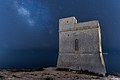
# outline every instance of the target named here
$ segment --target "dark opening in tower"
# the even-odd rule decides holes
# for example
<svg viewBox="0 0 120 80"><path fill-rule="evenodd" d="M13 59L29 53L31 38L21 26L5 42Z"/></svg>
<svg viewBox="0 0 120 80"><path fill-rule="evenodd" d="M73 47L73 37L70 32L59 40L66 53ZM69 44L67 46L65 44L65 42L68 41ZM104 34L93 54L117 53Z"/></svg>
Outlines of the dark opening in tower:
<svg viewBox="0 0 120 80"><path fill-rule="evenodd" d="M75 51L78 51L79 50L78 45L78 39L75 39Z"/></svg>

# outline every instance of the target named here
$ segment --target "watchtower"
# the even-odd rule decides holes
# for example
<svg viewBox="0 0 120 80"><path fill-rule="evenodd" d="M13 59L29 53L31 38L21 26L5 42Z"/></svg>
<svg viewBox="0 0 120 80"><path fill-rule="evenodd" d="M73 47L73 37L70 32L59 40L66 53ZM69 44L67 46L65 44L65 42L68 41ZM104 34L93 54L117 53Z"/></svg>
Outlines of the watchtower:
<svg viewBox="0 0 120 80"><path fill-rule="evenodd" d="M85 22L77 23L77 21L75 17L70 17L68 18L64 18L59 20L59 53L57 65L58 68L66 68L74 70L86 70L97 73L105 75L106 71L103 57L102 53L101 40L101 35L99 22L97 20Z"/></svg>

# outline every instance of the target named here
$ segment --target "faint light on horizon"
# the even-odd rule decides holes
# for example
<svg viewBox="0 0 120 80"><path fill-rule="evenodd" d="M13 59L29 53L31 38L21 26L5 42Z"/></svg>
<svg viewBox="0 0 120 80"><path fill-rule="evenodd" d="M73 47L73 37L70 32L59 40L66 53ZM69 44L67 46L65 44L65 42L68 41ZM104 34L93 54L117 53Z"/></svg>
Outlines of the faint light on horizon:
<svg viewBox="0 0 120 80"><path fill-rule="evenodd" d="M108 55L110 53L103 53L103 55Z"/></svg>

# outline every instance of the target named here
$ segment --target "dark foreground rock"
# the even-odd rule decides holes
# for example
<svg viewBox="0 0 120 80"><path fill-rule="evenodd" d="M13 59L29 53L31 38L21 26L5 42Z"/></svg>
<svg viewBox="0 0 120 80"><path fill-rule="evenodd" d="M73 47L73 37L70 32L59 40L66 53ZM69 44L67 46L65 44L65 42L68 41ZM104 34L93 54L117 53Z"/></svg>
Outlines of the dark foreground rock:
<svg viewBox="0 0 120 80"><path fill-rule="evenodd" d="M99 76L91 74L88 74L78 73L75 71L69 71L67 70L63 71L65 70L59 71L61 70L56 70L56 68L47 68L43 69L39 69L25 70L26 69L18 70L13 69L15 70L1 70L0 73L0 80L120 80L120 76L114 75L109 75L106 77Z"/></svg>

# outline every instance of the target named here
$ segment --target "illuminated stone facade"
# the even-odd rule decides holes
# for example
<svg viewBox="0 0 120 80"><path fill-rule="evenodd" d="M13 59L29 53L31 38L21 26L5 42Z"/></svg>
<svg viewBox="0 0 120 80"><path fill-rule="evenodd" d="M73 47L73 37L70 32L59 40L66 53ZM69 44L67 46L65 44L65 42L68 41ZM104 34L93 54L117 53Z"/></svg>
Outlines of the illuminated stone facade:
<svg viewBox="0 0 120 80"><path fill-rule="evenodd" d="M99 22L97 20L93 21L92 21L77 23L77 19L76 21L75 17L71 17L67 18L64 18L59 20L59 53L57 65L58 68L66 68L74 70L86 70L97 73L105 75L106 71L103 57L102 53L101 42L101 36Z"/></svg>

